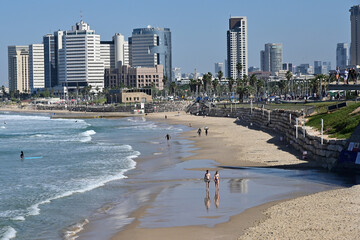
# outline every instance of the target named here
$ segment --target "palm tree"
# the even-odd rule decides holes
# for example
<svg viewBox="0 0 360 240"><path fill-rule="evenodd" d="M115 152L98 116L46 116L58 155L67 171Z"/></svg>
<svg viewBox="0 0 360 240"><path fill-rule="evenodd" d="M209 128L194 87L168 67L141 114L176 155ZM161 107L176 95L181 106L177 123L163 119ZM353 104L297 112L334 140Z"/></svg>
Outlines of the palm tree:
<svg viewBox="0 0 360 240"><path fill-rule="evenodd" d="M234 84L235 81L231 76L228 81L228 86L230 94L232 92L232 88Z"/></svg>
<svg viewBox="0 0 360 240"><path fill-rule="evenodd" d="M162 80L163 84L164 94L165 97L166 95L166 91L168 79L167 76L164 76Z"/></svg>
<svg viewBox="0 0 360 240"><path fill-rule="evenodd" d="M175 97L175 94L177 86L175 82L171 82L170 86L171 92Z"/></svg>
<svg viewBox="0 0 360 240"><path fill-rule="evenodd" d="M285 76L288 81L288 85L289 83L291 87L290 81L292 78L293 77L292 73L293 72L287 71ZM288 88L292 90L289 91L293 92L292 87Z"/></svg>
<svg viewBox="0 0 360 240"><path fill-rule="evenodd" d="M219 80L219 82L220 82L223 76L223 72L221 71L219 71L217 76Z"/></svg>
<svg viewBox="0 0 360 240"><path fill-rule="evenodd" d="M219 81L216 79L215 78L212 82L214 92L215 96L217 91L216 91L218 84L219 86Z"/></svg>
<svg viewBox="0 0 360 240"><path fill-rule="evenodd" d="M279 85L280 93L282 96L284 89L285 91L286 85L286 84L285 80L280 80L278 85Z"/></svg>
<svg viewBox="0 0 360 240"><path fill-rule="evenodd" d="M249 84L250 82L250 86L256 87L257 79L255 74L252 74L250 77Z"/></svg>
<svg viewBox="0 0 360 240"><path fill-rule="evenodd" d="M192 79L190 79L190 84L189 82L190 90L190 91L195 93L196 92L196 88L197 84L196 80Z"/></svg>
<svg viewBox="0 0 360 240"><path fill-rule="evenodd" d="M238 72L237 77L239 80L240 78L240 74L243 68L242 64L239 62L236 64L237 74Z"/></svg>

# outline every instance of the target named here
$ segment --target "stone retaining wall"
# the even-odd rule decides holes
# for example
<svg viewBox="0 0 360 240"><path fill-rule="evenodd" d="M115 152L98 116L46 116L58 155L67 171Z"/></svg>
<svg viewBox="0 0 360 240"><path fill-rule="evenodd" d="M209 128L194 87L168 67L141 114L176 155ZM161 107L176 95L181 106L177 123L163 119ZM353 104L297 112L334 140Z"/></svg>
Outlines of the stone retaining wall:
<svg viewBox="0 0 360 240"><path fill-rule="evenodd" d="M243 120L249 123L255 124L265 129L274 130L279 134L283 136L284 140L302 153L305 151L307 152L307 159L324 168L333 169L336 165L340 153L347 143L347 140L325 139L323 140L323 144L321 144L321 138L318 133L314 132L314 130L305 127L305 137L303 128L301 125L303 118L302 111L274 110L269 110L258 108L253 108L253 111L249 108L239 108L235 109L223 108L214 108L203 106L199 108L194 105L188 111L199 114L204 114L210 116L228 117L239 118L240 121ZM298 138L296 138L296 118L299 118L298 131ZM269 113L270 115L270 122L269 119ZM291 121L290 118L290 113L291 115Z"/></svg>
<svg viewBox="0 0 360 240"><path fill-rule="evenodd" d="M140 109L141 104L137 103L135 108L135 104L129 104L125 106L106 105L100 106L93 106L89 105L89 106L84 105L68 106L65 109L65 105L42 105L38 104L35 109L42 110L65 110L86 112L132 112L136 109ZM168 101L170 102L148 103L145 104L145 113L162 112L169 112L184 111L189 104L189 101ZM32 106L33 109L36 106Z"/></svg>

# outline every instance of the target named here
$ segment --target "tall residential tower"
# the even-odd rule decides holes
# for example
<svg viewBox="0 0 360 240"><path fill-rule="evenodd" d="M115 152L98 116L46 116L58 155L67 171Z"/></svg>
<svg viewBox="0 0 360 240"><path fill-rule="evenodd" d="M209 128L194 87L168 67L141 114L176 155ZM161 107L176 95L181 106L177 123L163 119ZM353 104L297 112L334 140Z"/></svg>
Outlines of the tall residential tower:
<svg viewBox="0 0 360 240"><path fill-rule="evenodd" d="M349 10L351 14L350 16L351 26L351 46L350 51L351 51L350 55L351 59L350 64L353 65L360 65L360 5L355 5Z"/></svg>
<svg viewBox="0 0 360 240"><path fill-rule="evenodd" d="M247 36L247 17L231 17L229 20L229 29L227 32L227 61L228 77L232 77L233 79L242 78L245 74L248 75L248 59ZM240 76L238 76L237 64L240 63L241 67Z"/></svg>
<svg viewBox="0 0 360 240"><path fill-rule="evenodd" d="M86 86L91 86L93 90L97 88L101 91L104 86L104 62L101 58L100 50L100 35L96 34L94 30L91 30L89 25L81 20L80 22L73 26L71 31L64 31L62 38L62 47L59 51L58 79L61 86L70 89L75 89L78 87L82 88Z"/></svg>

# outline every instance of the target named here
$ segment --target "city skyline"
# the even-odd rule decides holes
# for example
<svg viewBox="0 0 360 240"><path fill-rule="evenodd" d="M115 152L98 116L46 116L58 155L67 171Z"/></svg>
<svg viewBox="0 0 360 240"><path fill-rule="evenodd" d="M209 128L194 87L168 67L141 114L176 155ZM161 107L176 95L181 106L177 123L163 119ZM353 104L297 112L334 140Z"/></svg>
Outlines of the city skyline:
<svg viewBox="0 0 360 240"><path fill-rule="evenodd" d="M316 60L336 62L336 47L337 43L345 42L350 43L350 16L349 9L359 2L351 0L341 2L333 0L329 1L321 0L314 2L301 0L301 4L282 0L266 1L256 1L244 3L231 0L224 2L220 5L214 1L199 1L191 2L186 0L179 2L157 1L150 2L144 1L120 2L109 0L104 1L100 4L94 1L78 1L74 3L66 0L60 2L45 2L39 1L25 1L7 2L0 11L0 17L4 33L0 42L0 85L8 86L7 55L7 46L14 45L26 45L42 43L42 37L47 34L59 30L65 30L75 22L79 22L81 13L84 20L92 26L101 37L101 41L110 41L115 33L124 34L126 41L134 28L144 28L148 26L170 28L172 33L173 67L180 67L183 72L193 72L195 67L199 73L212 71L214 62L223 62L226 58L226 32L228 28L228 20L230 16L246 16L248 20L248 44L249 66L260 66L259 59L259 52L267 42L279 42L283 44L283 62L292 62L295 66L304 63L312 63ZM17 14L15 19L11 14L16 10ZM23 6L21 10L17 7L19 3Z"/></svg>

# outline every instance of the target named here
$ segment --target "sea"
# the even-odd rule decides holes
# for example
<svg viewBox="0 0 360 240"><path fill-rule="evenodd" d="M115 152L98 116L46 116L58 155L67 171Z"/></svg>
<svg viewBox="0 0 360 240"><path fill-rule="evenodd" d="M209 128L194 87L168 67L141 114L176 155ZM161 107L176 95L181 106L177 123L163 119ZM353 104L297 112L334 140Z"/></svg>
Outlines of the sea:
<svg viewBox="0 0 360 240"><path fill-rule="evenodd" d="M159 146L166 145L165 135L168 134L173 137L185 130L186 126L173 126L147 121L141 117L133 117L117 119L51 119L50 114L24 114L5 112L0 112L0 240L15 239L74 239L75 234L87 223L90 214L106 204L113 203L117 201L125 189L120 187L113 189L107 183L120 182L126 178L129 171L136 168L139 156L155 155L159 150ZM20 158L20 151L24 151L24 159Z"/></svg>

